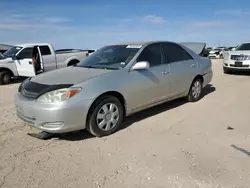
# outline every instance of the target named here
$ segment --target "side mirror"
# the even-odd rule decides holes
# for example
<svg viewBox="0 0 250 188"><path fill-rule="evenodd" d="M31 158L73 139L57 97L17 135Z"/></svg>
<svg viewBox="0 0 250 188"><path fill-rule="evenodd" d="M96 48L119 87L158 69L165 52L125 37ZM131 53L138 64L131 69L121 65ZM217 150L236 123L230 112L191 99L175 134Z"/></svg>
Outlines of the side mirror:
<svg viewBox="0 0 250 188"><path fill-rule="evenodd" d="M136 65L135 63L131 69L132 70L139 70L148 69L150 67L149 62L145 61L139 61L141 62L137 62Z"/></svg>

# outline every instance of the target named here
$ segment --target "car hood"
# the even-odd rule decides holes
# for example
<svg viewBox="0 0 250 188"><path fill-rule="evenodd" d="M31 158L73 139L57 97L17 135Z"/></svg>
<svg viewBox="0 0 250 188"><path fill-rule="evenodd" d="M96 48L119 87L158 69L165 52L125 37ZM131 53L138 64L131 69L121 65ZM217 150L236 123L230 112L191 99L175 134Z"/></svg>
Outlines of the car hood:
<svg viewBox="0 0 250 188"><path fill-rule="evenodd" d="M30 81L41 84L47 85L51 85L70 84L76 84L93 78L112 71L114 70L96 69L79 67L76 67L72 66L73 67L69 67L58 69L59 70L50 71L46 73L43 73L32 78L31 79Z"/></svg>
<svg viewBox="0 0 250 188"><path fill-rule="evenodd" d="M10 58L3 58L5 59L0 59L0 64L4 64L13 62L14 61Z"/></svg>
<svg viewBox="0 0 250 188"><path fill-rule="evenodd" d="M231 55L243 55L241 54L246 55L250 55L250 51L246 50L240 51L235 51L237 50L233 51L229 51L228 53Z"/></svg>

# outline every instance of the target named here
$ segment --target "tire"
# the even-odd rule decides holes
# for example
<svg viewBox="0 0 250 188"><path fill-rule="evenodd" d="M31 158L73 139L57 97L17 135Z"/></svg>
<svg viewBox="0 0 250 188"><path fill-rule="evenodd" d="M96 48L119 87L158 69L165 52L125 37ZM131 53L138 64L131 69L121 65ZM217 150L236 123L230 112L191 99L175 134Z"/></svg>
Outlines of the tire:
<svg viewBox="0 0 250 188"><path fill-rule="evenodd" d="M90 111L88 117L86 128L88 132L97 137L101 137L110 135L114 133L120 128L124 115L124 109L120 101L115 97L107 95L106 95L104 96L103 96L95 102L94 103L90 109ZM114 108L112 113L110 110L110 104L112 104ZM108 107L105 109L109 108L109 111L105 113L104 109L106 108L104 106ZM112 121L114 120L114 122L116 118L116 124L114 125ZM101 118L97 119L98 115ZM111 126L109 130L108 125ZM98 121L99 123L100 126L98 126ZM104 122L103 124L100 122Z"/></svg>
<svg viewBox="0 0 250 188"><path fill-rule="evenodd" d="M10 71L9 71L3 70L5 71L1 71L0 74L0 85L5 85L10 84L11 80L11 75Z"/></svg>
<svg viewBox="0 0 250 188"><path fill-rule="evenodd" d="M201 99L203 94L203 84L202 79L198 78L196 78L192 83L187 97L187 101L190 102L195 102ZM196 92L194 91L196 87L196 90L197 88Z"/></svg>

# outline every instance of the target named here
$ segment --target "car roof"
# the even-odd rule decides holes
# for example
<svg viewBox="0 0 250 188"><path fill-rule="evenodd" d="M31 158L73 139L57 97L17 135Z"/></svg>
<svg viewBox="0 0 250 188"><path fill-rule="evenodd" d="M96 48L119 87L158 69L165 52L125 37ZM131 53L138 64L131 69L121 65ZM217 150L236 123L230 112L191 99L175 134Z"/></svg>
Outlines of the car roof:
<svg viewBox="0 0 250 188"><path fill-rule="evenodd" d="M170 41L165 41L161 40L163 41L137 41L125 42L113 44L110 45L145 45L154 43L163 42L168 42L175 43Z"/></svg>

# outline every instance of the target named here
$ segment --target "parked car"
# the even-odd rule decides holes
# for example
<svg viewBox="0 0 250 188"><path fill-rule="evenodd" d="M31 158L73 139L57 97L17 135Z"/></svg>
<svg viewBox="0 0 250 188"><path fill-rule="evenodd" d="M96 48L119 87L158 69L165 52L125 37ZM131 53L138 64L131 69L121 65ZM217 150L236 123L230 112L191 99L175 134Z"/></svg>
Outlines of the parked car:
<svg viewBox="0 0 250 188"><path fill-rule="evenodd" d="M135 43L119 44L106 46L98 50L75 66L64 68L49 72L26 79L19 87L18 92L15 96L15 103L17 115L24 123L41 130L50 133L62 133L85 129L85 128L92 134L99 137L109 135L115 132L120 128L123 118L147 108L181 97L186 97L188 101L195 102L202 98L203 89L211 80L213 75L211 65L211 60L207 58L202 57L183 45L171 42L158 41L156 42ZM194 45L193 49L199 50Z"/></svg>
<svg viewBox="0 0 250 188"><path fill-rule="evenodd" d="M229 51L225 53L224 57L223 70L225 74L226 74L238 71L250 71L250 43L248 42L247 42L240 45L233 51Z"/></svg>
<svg viewBox="0 0 250 188"><path fill-rule="evenodd" d="M23 44L14 46L2 54L6 57L0 61L0 84L9 84L11 80L11 77L19 77L17 76L29 77L34 76L41 73L56 69L74 65L78 63L86 57L88 56L88 51L82 50L69 49L63 50L59 50L55 51L51 44L43 43L38 44Z"/></svg>
<svg viewBox="0 0 250 188"><path fill-rule="evenodd" d="M224 56L224 52L226 51L230 51L225 47L219 47L214 49L210 51L209 52L208 57L211 58L222 59Z"/></svg>

